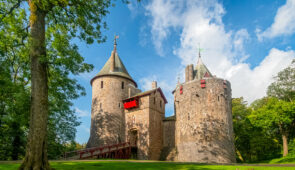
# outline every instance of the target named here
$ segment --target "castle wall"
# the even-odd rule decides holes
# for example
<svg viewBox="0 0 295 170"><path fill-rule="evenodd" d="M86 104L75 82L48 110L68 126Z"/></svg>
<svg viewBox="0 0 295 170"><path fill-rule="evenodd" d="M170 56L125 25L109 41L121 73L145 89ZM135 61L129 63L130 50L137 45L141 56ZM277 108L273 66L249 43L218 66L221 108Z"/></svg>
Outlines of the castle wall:
<svg viewBox="0 0 295 170"><path fill-rule="evenodd" d="M224 80L215 78L206 79L206 88L200 88L200 80L195 80L182 84L183 88L183 92L181 95L179 85L174 93L175 101L176 127L176 134L175 132L177 155L176 160L179 161L189 162L218 163L230 163L235 162L235 157L233 133L231 107L231 91L230 84L227 80L224 86Z"/></svg>
<svg viewBox="0 0 295 170"><path fill-rule="evenodd" d="M160 157L163 141L163 126L162 121L164 117L165 109L165 104L159 92L156 92L146 96L141 96L139 99L139 108L134 108L129 110L125 110L126 122L126 140L129 141L130 139L130 131L136 130L138 133L138 140L137 144L138 152L137 158L147 160L158 160Z"/></svg>
<svg viewBox="0 0 295 170"><path fill-rule="evenodd" d="M164 120L163 123L163 138L164 136L163 143L163 147L175 147L175 120Z"/></svg>
<svg viewBox="0 0 295 170"><path fill-rule="evenodd" d="M150 120L149 118L150 127L149 125L150 138L149 159L154 160L159 160L160 158L161 151L163 146L163 121L165 114L165 103L161 95L158 91L156 91L150 95L150 105L149 114Z"/></svg>
<svg viewBox="0 0 295 170"><path fill-rule="evenodd" d="M163 148L162 148L160 160L173 161L174 161L176 156L175 139L175 125L176 121L174 115L173 117L169 117L164 119L163 124Z"/></svg>
<svg viewBox="0 0 295 170"><path fill-rule="evenodd" d="M137 158L143 160L148 160L149 158L149 137L149 115L149 96L145 96L140 98L139 99L139 108L134 108L129 110L125 110L126 124L126 132L125 130L126 137L126 141L130 141L130 131L137 131L138 135L137 146Z"/></svg>
<svg viewBox="0 0 295 170"><path fill-rule="evenodd" d="M124 109L122 100L128 97L128 93L129 89L127 88L130 83L135 86L133 82L125 78L120 77L116 76L103 76L97 78L93 80L92 85L92 99L91 122L91 128L90 137L86 147L94 147L114 144L126 141L125 140L125 120ZM124 89L122 89L122 82L124 82ZM101 82L103 82L103 88L101 88Z"/></svg>

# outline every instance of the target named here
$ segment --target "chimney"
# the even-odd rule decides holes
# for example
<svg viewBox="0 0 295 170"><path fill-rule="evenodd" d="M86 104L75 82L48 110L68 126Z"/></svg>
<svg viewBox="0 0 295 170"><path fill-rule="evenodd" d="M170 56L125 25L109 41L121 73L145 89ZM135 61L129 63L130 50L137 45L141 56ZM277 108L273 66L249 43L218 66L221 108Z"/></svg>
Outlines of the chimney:
<svg viewBox="0 0 295 170"><path fill-rule="evenodd" d="M154 81L152 83L152 89L156 89L157 87L157 83L158 82Z"/></svg>
<svg viewBox="0 0 295 170"><path fill-rule="evenodd" d="M186 66L185 71L185 82L188 82L189 80L189 76L188 67L190 66Z"/></svg>
<svg viewBox="0 0 295 170"><path fill-rule="evenodd" d="M188 66L188 77L189 81L192 81L193 79L193 72L194 72L193 68L193 64L192 64Z"/></svg>

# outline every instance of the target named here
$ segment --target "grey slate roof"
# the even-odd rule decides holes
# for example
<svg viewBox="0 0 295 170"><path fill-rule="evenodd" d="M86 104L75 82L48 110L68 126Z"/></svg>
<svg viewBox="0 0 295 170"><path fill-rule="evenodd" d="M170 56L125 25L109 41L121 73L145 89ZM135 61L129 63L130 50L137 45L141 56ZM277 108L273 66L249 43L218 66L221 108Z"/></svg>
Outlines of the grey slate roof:
<svg viewBox="0 0 295 170"><path fill-rule="evenodd" d="M199 57L197 64L195 67L195 79L202 79L206 73L206 72L208 73L211 78L212 76L212 75L208 69L204 64L202 60L201 61L201 57Z"/></svg>
<svg viewBox="0 0 295 170"><path fill-rule="evenodd" d="M110 71L111 63L111 56L100 71L91 81L91 84L93 80L98 77L110 75L118 76L126 78L134 82L137 87L137 85L136 83L129 74L122 61L118 55L118 54L115 50L115 67L113 72Z"/></svg>

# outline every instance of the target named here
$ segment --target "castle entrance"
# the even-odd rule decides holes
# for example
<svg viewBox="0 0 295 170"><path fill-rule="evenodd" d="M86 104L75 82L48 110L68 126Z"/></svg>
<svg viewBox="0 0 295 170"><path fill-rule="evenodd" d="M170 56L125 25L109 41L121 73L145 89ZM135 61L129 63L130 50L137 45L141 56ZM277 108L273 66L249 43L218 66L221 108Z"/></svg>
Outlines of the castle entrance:
<svg viewBox="0 0 295 170"><path fill-rule="evenodd" d="M131 147L131 159L137 159L137 155L138 147L137 149L138 137L138 130L136 129L130 129L129 132L129 140Z"/></svg>

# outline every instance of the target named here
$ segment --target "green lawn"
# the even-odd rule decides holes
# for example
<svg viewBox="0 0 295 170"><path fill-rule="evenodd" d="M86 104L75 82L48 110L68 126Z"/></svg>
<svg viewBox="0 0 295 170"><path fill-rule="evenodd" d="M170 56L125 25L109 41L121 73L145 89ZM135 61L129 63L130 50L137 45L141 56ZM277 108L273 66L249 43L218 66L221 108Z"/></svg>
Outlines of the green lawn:
<svg viewBox="0 0 295 170"><path fill-rule="evenodd" d="M295 164L295 157L293 156L286 156L288 157L279 158L270 160L269 163L272 164L277 164L286 163L290 163Z"/></svg>
<svg viewBox="0 0 295 170"><path fill-rule="evenodd" d="M56 161L50 161L51 166L57 170L86 170L103 169L116 170L116 169L120 170L129 169L127 170L134 169L168 169L175 170L182 169L191 170L195 169L200 170L280 170L278 169L285 170L295 170L295 165L292 167L283 167L283 165L280 167L271 167L260 165L262 166L241 166L241 164L236 166L230 165L212 165L196 164L184 163L162 162L140 162L134 161L130 162L126 161L66 161L62 162ZM18 163L0 163L0 170L13 170L17 169L20 164Z"/></svg>

